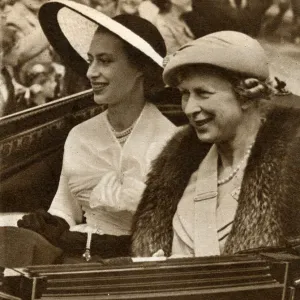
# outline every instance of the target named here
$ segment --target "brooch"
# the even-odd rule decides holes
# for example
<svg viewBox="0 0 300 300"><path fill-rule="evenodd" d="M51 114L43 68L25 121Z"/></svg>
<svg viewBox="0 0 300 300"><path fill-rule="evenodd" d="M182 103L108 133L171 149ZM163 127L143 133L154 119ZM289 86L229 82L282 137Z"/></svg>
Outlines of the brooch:
<svg viewBox="0 0 300 300"><path fill-rule="evenodd" d="M231 194L233 198L237 201L238 201L241 189L240 187L236 188L232 191L232 193Z"/></svg>

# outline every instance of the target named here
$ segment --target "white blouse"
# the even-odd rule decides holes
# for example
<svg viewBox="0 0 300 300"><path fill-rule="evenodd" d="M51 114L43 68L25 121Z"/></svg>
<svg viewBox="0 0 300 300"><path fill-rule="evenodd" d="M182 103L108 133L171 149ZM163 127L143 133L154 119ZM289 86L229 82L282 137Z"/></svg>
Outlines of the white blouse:
<svg viewBox="0 0 300 300"><path fill-rule="evenodd" d="M85 232L87 231L117 235L130 234L132 218L145 187L146 176L150 169L151 162L160 152L168 140L177 129L153 104L147 103L135 124L133 130L122 147L117 140L107 120L107 111L74 127L69 134L65 144L63 166L58 189L48 213L64 218L71 225L71 230ZM86 224L82 224L83 215L86 219Z"/></svg>

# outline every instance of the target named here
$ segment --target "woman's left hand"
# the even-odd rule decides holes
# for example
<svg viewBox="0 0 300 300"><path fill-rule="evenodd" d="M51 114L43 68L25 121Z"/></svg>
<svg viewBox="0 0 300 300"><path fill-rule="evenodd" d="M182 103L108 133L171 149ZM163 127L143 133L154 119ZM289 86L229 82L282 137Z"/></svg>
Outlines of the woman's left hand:
<svg viewBox="0 0 300 300"><path fill-rule="evenodd" d="M57 241L59 240L60 236L63 232L69 228L69 224L63 219L59 217L52 215L44 210L40 209L40 210L26 214L17 222L18 227L28 229L36 232L45 237L48 241L54 245L57 245Z"/></svg>

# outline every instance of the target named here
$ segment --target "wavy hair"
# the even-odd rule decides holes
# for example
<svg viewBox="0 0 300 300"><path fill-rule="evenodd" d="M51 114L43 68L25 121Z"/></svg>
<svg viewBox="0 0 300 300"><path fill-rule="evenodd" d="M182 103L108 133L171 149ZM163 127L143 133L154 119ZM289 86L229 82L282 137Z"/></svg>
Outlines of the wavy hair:
<svg viewBox="0 0 300 300"><path fill-rule="evenodd" d="M250 100L269 99L274 93L274 88L269 80L263 80L258 78L251 75L246 74L232 71L215 66L207 64L195 65L190 65L184 66L178 70L177 74L175 74L175 81L177 86L189 73L197 73L197 70L203 69L203 66L209 67L215 73L220 75L228 80L231 84L234 91L238 97L242 101Z"/></svg>

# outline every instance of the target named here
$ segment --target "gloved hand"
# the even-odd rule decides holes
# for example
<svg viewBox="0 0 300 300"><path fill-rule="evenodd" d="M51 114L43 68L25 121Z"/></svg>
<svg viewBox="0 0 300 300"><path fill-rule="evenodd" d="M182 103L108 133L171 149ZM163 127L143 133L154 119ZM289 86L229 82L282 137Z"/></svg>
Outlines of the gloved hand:
<svg viewBox="0 0 300 300"><path fill-rule="evenodd" d="M118 236L103 234L105 235L92 234L91 247L90 251L92 256L97 254L103 258L108 258L124 256L130 256L131 236L127 235ZM84 233L73 231L66 230L60 237L58 242L58 246L66 252L76 254L82 255L86 248L87 237L87 233Z"/></svg>
<svg viewBox="0 0 300 300"><path fill-rule="evenodd" d="M69 229L68 223L63 219L59 217L52 215L44 210L37 210L37 211L24 215L22 219L17 222L18 227L28 229L36 232L40 234L45 237L48 241L54 245L57 245L58 240L61 234L65 231Z"/></svg>

